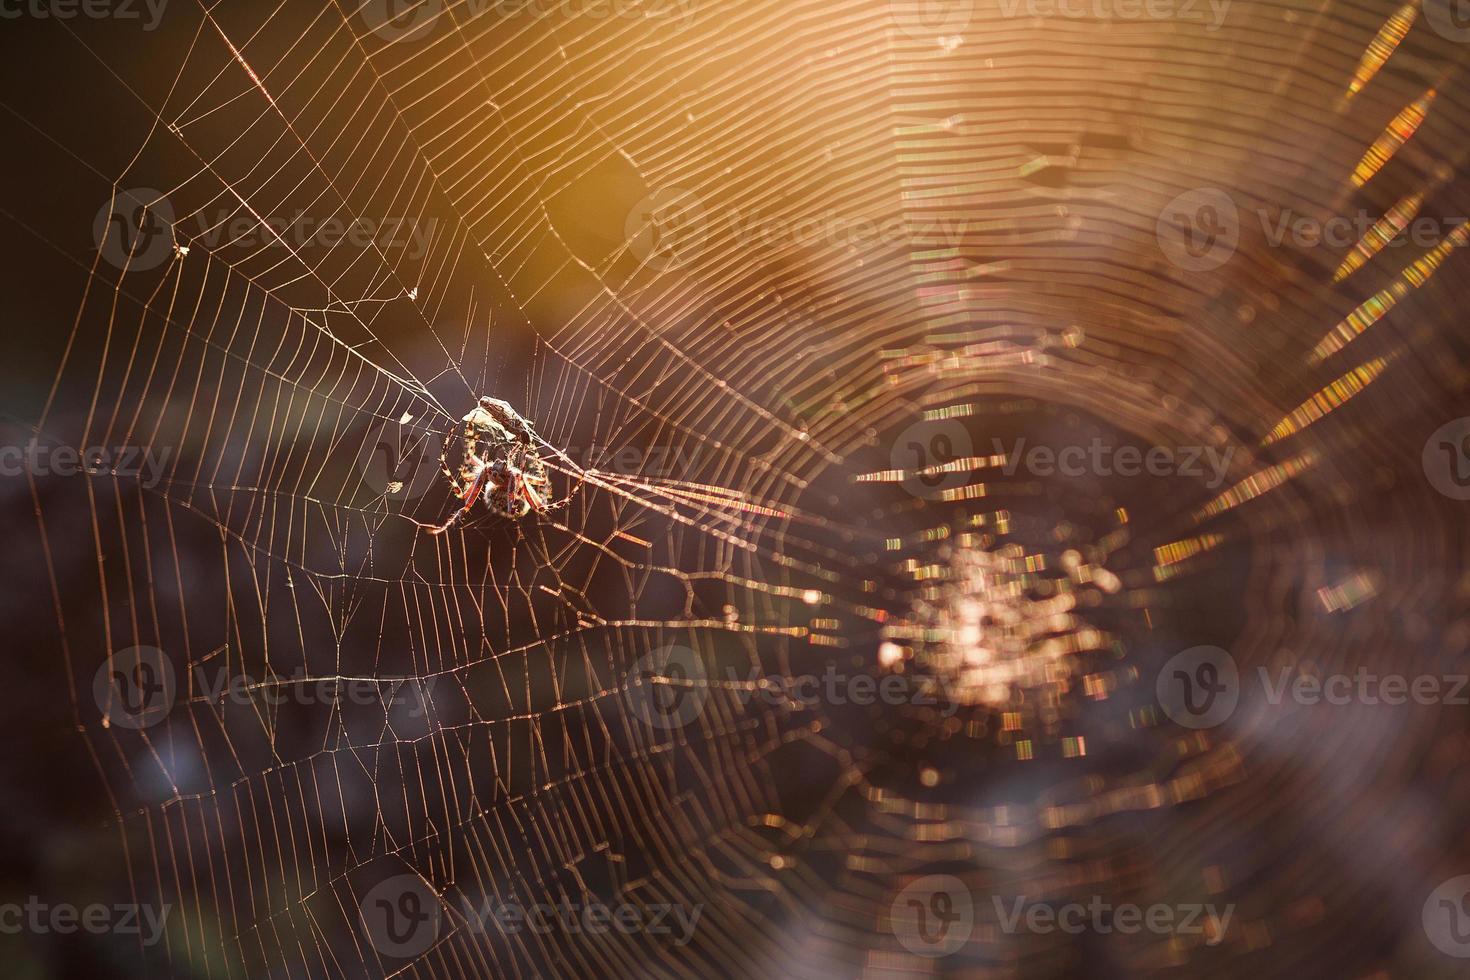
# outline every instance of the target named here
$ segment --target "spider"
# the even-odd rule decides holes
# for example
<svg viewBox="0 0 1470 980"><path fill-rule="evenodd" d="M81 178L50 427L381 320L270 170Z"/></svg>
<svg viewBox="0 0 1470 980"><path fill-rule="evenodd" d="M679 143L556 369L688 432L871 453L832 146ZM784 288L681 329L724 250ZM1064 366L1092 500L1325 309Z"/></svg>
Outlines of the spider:
<svg viewBox="0 0 1470 980"><path fill-rule="evenodd" d="M442 473L449 479L451 493L463 502L443 524L429 530L430 534L442 534L463 520L481 500L492 514L516 520L530 513L545 514L550 508L546 498L551 485L546 468L535 448L536 436L531 424L506 401L485 396L446 437L440 461Z"/></svg>

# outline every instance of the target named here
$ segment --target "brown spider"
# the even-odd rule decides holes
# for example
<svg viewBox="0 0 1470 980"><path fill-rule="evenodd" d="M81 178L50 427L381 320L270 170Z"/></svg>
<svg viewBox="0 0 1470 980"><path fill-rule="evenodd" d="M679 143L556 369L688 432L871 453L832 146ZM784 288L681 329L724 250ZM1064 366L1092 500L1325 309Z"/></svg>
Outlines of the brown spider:
<svg viewBox="0 0 1470 980"><path fill-rule="evenodd" d="M445 439L440 468L450 482L451 493L464 503L441 525L429 530L429 534L442 534L465 518L481 500L492 514L516 520L534 511L538 514L547 513L550 481L546 468L535 447L536 436L531 424L505 401L486 396Z"/></svg>

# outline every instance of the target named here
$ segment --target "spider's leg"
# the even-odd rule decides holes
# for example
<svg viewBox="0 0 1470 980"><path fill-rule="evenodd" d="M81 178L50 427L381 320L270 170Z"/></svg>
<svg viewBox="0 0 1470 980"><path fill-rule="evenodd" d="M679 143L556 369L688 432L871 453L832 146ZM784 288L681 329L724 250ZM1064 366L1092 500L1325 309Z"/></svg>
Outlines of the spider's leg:
<svg viewBox="0 0 1470 980"><path fill-rule="evenodd" d="M481 465L474 481L464 497L465 502L462 507L457 508L443 524L437 528L431 529L427 532L434 535L442 534L463 519L474 506L490 479L490 470L488 466Z"/></svg>
<svg viewBox="0 0 1470 980"><path fill-rule="evenodd" d="M522 479L520 482L520 487L523 497L530 507L538 513L545 513L547 509L547 505L543 499L539 494L532 486L528 480Z"/></svg>
<svg viewBox="0 0 1470 980"><path fill-rule="evenodd" d="M457 508L444 523L437 527L429 528L426 533L436 536L444 533L456 525L463 517L465 513L465 508Z"/></svg>

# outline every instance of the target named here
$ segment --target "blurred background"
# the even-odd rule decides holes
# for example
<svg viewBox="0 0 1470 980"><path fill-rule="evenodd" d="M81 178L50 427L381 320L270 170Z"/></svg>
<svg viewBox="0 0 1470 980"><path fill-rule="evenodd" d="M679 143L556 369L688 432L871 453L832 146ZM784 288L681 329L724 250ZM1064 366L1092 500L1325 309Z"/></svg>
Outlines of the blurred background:
<svg viewBox="0 0 1470 980"><path fill-rule="evenodd" d="M1466 623L1470 427L1465 330L1469 17L1451 0L1306 4L1249 0L392 0L211 4L190 0L30 0L1 10L8 336L0 408L10 682L0 686L9 752L0 757L0 952L14 977L1132 977L1453 977L1470 964L1470 635ZM479 503L445 534L461 419L487 394L531 418L552 486L547 512L505 519Z"/></svg>

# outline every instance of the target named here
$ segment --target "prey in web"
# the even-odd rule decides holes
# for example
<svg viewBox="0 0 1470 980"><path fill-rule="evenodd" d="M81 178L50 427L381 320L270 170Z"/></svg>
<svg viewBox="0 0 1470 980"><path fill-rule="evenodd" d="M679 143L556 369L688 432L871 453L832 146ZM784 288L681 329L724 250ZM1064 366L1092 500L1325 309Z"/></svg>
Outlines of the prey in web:
<svg viewBox="0 0 1470 980"><path fill-rule="evenodd" d="M462 502L441 526L429 529L429 534L442 534L468 517L477 505L499 517L517 520L531 513L544 514L553 506L548 503L551 486L547 469L536 448L537 438L531 422L523 417L507 402L486 395L446 437L440 463L454 497Z"/></svg>

